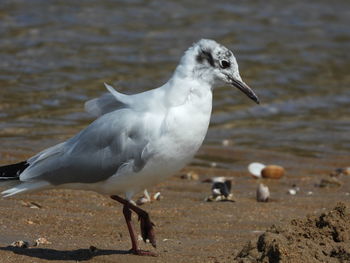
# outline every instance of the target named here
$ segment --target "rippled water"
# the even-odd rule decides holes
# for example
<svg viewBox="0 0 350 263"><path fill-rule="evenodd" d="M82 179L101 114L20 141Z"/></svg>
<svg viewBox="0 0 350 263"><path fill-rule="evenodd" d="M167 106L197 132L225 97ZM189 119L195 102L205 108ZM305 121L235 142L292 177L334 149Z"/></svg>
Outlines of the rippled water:
<svg viewBox="0 0 350 263"><path fill-rule="evenodd" d="M68 138L87 125L92 119L83 110L83 102L104 92L103 81L115 85L120 91L131 94L160 86L170 77L183 51L200 38L213 38L234 50L239 63L242 77L259 95L263 105L256 105L237 90L227 87L215 89L212 123L205 144L221 145L223 140L228 140L237 147L287 152L298 155L323 156L330 154L349 154L350 146L350 1L344 1L246 1L122 1L92 0L88 1L2 0L0 6L0 134L1 155L8 154L7 159L16 154L30 155L43 148Z"/></svg>

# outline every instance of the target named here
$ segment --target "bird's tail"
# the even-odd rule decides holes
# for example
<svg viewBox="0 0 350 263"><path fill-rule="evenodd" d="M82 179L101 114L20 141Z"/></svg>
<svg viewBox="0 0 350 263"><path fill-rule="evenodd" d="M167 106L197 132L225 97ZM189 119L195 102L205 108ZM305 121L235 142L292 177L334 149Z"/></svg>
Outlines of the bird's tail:
<svg viewBox="0 0 350 263"><path fill-rule="evenodd" d="M50 185L47 181L42 181L20 182L20 175L29 165L28 161L24 161L15 164L7 165L0 167L0 187L12 187L0 193L3 197L7 197L12 196L17 194L31 192L44 189L49 188Z"/></svg>
<svg viewBox="0 0 350 263"><path fill-rule="evenodd" d="M19 180L20 173L21 174L29 165L30 164L25 161L22 161L24 162L21 162L14 164L2 166L0 168L0 183L4 181L11 180Z"/></svg>
<svg viewBox="0 0 350 263"><path fill-rule="evenodd" d="M0 186L2 189L11 188L17 186L19 183L19 177L20 175L29 165L26 161L18 163L9 165L1 166L0 169Z"/></svg>

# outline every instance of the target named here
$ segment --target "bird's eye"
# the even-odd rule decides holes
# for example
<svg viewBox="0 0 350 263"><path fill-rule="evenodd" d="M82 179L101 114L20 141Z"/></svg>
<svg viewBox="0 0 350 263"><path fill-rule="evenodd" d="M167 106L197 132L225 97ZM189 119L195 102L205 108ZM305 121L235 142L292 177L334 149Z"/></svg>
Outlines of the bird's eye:
<svg viewBox="0 0 350 263"><path fill-rule="evenodd" d="M220 63L220 67L223 69L225 69L230 67L230 62L226 60L221 60Z"/></svg>

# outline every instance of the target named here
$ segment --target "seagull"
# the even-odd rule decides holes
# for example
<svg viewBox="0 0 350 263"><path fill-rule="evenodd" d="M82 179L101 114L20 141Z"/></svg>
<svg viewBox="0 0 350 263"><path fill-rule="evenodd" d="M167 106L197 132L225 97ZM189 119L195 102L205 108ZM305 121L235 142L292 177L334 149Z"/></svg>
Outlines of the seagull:
<svg viewBox="0 0 350 263"><path fill-rule="evenodd" d="M230 50L213 40L201 39L190 47L183 55L171 78L162 87L131 95L125 95L115 90L112 86L104 84L108 92L99 97L86 102L85 107L86 111L97 117L92 123L73 137L63 142L46 149L24 161L0 167L0 183L13 179L13 187L2 192L3 197L49 189L70 189L91 190L109 196L123 205L123 212L132 243L131 253L138 255L155 256L151 251L141 250L138 245L136 235L131 220L132 212L136 213L139 218L143 241L148 241L156 248L154 225L148 213L131 202L133 195L169 177L189 163L201 145L208 130L212 109L212 91L215 86L226 84L237 88L258 104L259 99L249 86L242 81L235 56Z"/></svg>

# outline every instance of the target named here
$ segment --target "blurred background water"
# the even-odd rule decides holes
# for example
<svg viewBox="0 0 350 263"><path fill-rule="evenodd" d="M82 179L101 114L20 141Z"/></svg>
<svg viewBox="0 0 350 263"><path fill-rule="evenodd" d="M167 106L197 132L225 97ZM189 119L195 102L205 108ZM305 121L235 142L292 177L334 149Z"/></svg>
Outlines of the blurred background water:
<svg viewBox="0 0 350 263"><path fill-rule="evenodd" d="M220 87L215 90L212 121L205 144L221 146L226 139L232 147L285 152L295 155L321 157L339 154L350 154L350 2L345 0L331 1L254 1L187 1L137 1L88 0L84 1L34 0L0 0L0 158L16 159L16 155L29 156L46 147L69 138L93 120L83 109L84 102L105 92L103 81L113 85L120 91L129 94L139 92L160 86L170 77L182 54L191 44L201 38L212 38L232 49L238 60L242 77L256 92L262 101L262 105L256 105L240 92L230 87Z"/></svg>

